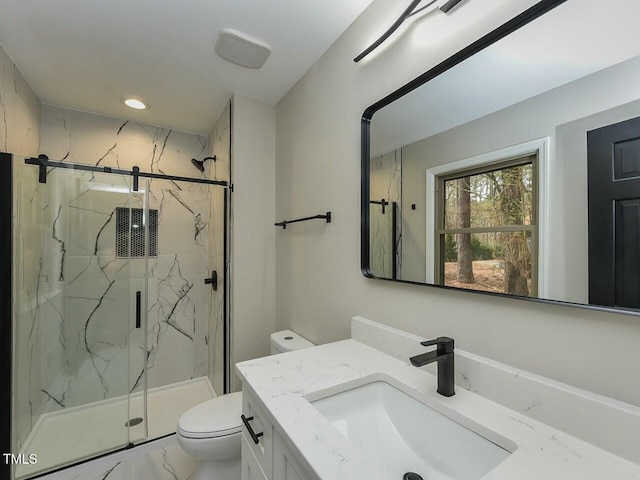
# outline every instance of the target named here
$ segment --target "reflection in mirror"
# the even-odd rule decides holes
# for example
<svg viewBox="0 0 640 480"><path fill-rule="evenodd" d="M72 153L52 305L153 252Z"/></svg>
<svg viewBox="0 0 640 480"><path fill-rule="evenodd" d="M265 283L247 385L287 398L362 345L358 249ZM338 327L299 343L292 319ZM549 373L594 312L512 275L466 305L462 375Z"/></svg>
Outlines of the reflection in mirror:
<svg viewBox="0 0 640 480"><path fill-rule="evenodd" d="M537 237L535 220L536 206L533 200L537 186L534 177L535 156L525 156L506 163L486 167L476 172L465 171L450 175L437 176L437 194L435 200L437 224L434 256L437 260L435 282L442 285L488 291L496 291L525 296L535 295L537 257L532 239Z"/></svg>
<svg viewBox="0 0 640 480"><path fill-rule="evenodd" d="M605 9L597 0L569 0L449 70L374 112L370 122L369 175L369 265L374 277L633 310L640 307L640 42L634 41L640 1L618 0L615 9Z"/></svg>

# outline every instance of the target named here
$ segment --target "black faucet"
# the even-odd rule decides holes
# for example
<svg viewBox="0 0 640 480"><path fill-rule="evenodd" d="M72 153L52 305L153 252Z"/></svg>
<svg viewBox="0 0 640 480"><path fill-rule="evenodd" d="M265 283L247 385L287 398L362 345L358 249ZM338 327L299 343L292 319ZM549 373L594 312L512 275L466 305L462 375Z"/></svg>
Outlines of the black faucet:
<svg viewBox="0 0 640 480"><path fill-rule="evenodd" d="M454 339L447 337L438 337L438 338L421 342L421 345L426 346L437 345L437 350L415 356L410 358L411 364L417 367L421 367L437 360L438 364L437 378L438 384L437 392L443 396L450 397L455 394L454 383Z"/></svg>

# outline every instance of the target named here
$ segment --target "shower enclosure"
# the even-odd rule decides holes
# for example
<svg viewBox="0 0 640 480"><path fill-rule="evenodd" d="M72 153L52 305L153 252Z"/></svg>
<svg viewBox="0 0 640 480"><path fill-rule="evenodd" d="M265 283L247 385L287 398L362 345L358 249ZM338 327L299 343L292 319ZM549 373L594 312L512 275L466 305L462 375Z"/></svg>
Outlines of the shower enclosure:
<svg viewBox="0 0 640 480"><path fill-rule="evenodd" d="M36 454L38 462L14 465L14 478L28 478L135 444L173 433L179 416L190 407L228 390L227 245L228 190L224 181L211 180L205 174L195 178L97 166L50 161L44 157L28 159L13 156L13 282L12 453ZM192 175L199 173L190 165Z"/></svg>

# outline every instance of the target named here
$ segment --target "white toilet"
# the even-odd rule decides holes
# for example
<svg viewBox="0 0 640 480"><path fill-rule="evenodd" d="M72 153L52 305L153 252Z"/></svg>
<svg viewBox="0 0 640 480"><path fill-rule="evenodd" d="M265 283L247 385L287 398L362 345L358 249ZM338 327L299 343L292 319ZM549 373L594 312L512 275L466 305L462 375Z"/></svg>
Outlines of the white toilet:
<svg viewBox="0 0 640 480"><path fill-rule="evenodd" d="M242 399L241 392L237 392L220 396L195 406L182 415L178 423L177 432L178 443L189 454L199 459L200 463L195 473L194 480L226 480L240 478L240 456L242 423L240 418L242 407ZM271 354L277 354L311 347L315 345L291 330L278 331L271 335Z"/></svg>

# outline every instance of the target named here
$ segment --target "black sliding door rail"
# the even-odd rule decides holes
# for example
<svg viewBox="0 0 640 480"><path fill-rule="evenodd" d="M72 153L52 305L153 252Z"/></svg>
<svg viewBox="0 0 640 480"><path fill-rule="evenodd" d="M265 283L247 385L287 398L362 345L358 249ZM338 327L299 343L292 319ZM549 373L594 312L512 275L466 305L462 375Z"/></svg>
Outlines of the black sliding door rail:
<svg viewBox="0 0 640 480"><path fill-rule="evenodd" d="M381 205L382 214L385 214L386 206L390 205L389 204L389 202L384 199L382 199L379 201L371 200L370 203L372 204Z"/></svg>
<svg viewBox="0 0 640 480"><path fill-rule="evenodd" d="M200 178L185 177L145 172L140 171L139 167L135 166L130 170L117 169L104 166L104 167L86 164L79 164L51 161L43 155L37 158L25 158L25 164L34 165L40 167L39 176L39 183L46 183L47 172L47 168L60 168L103 173L133 176L133 190L138 191L138 178L147 178L196 183L228 187L228 181L212 180Z"/></svg>

